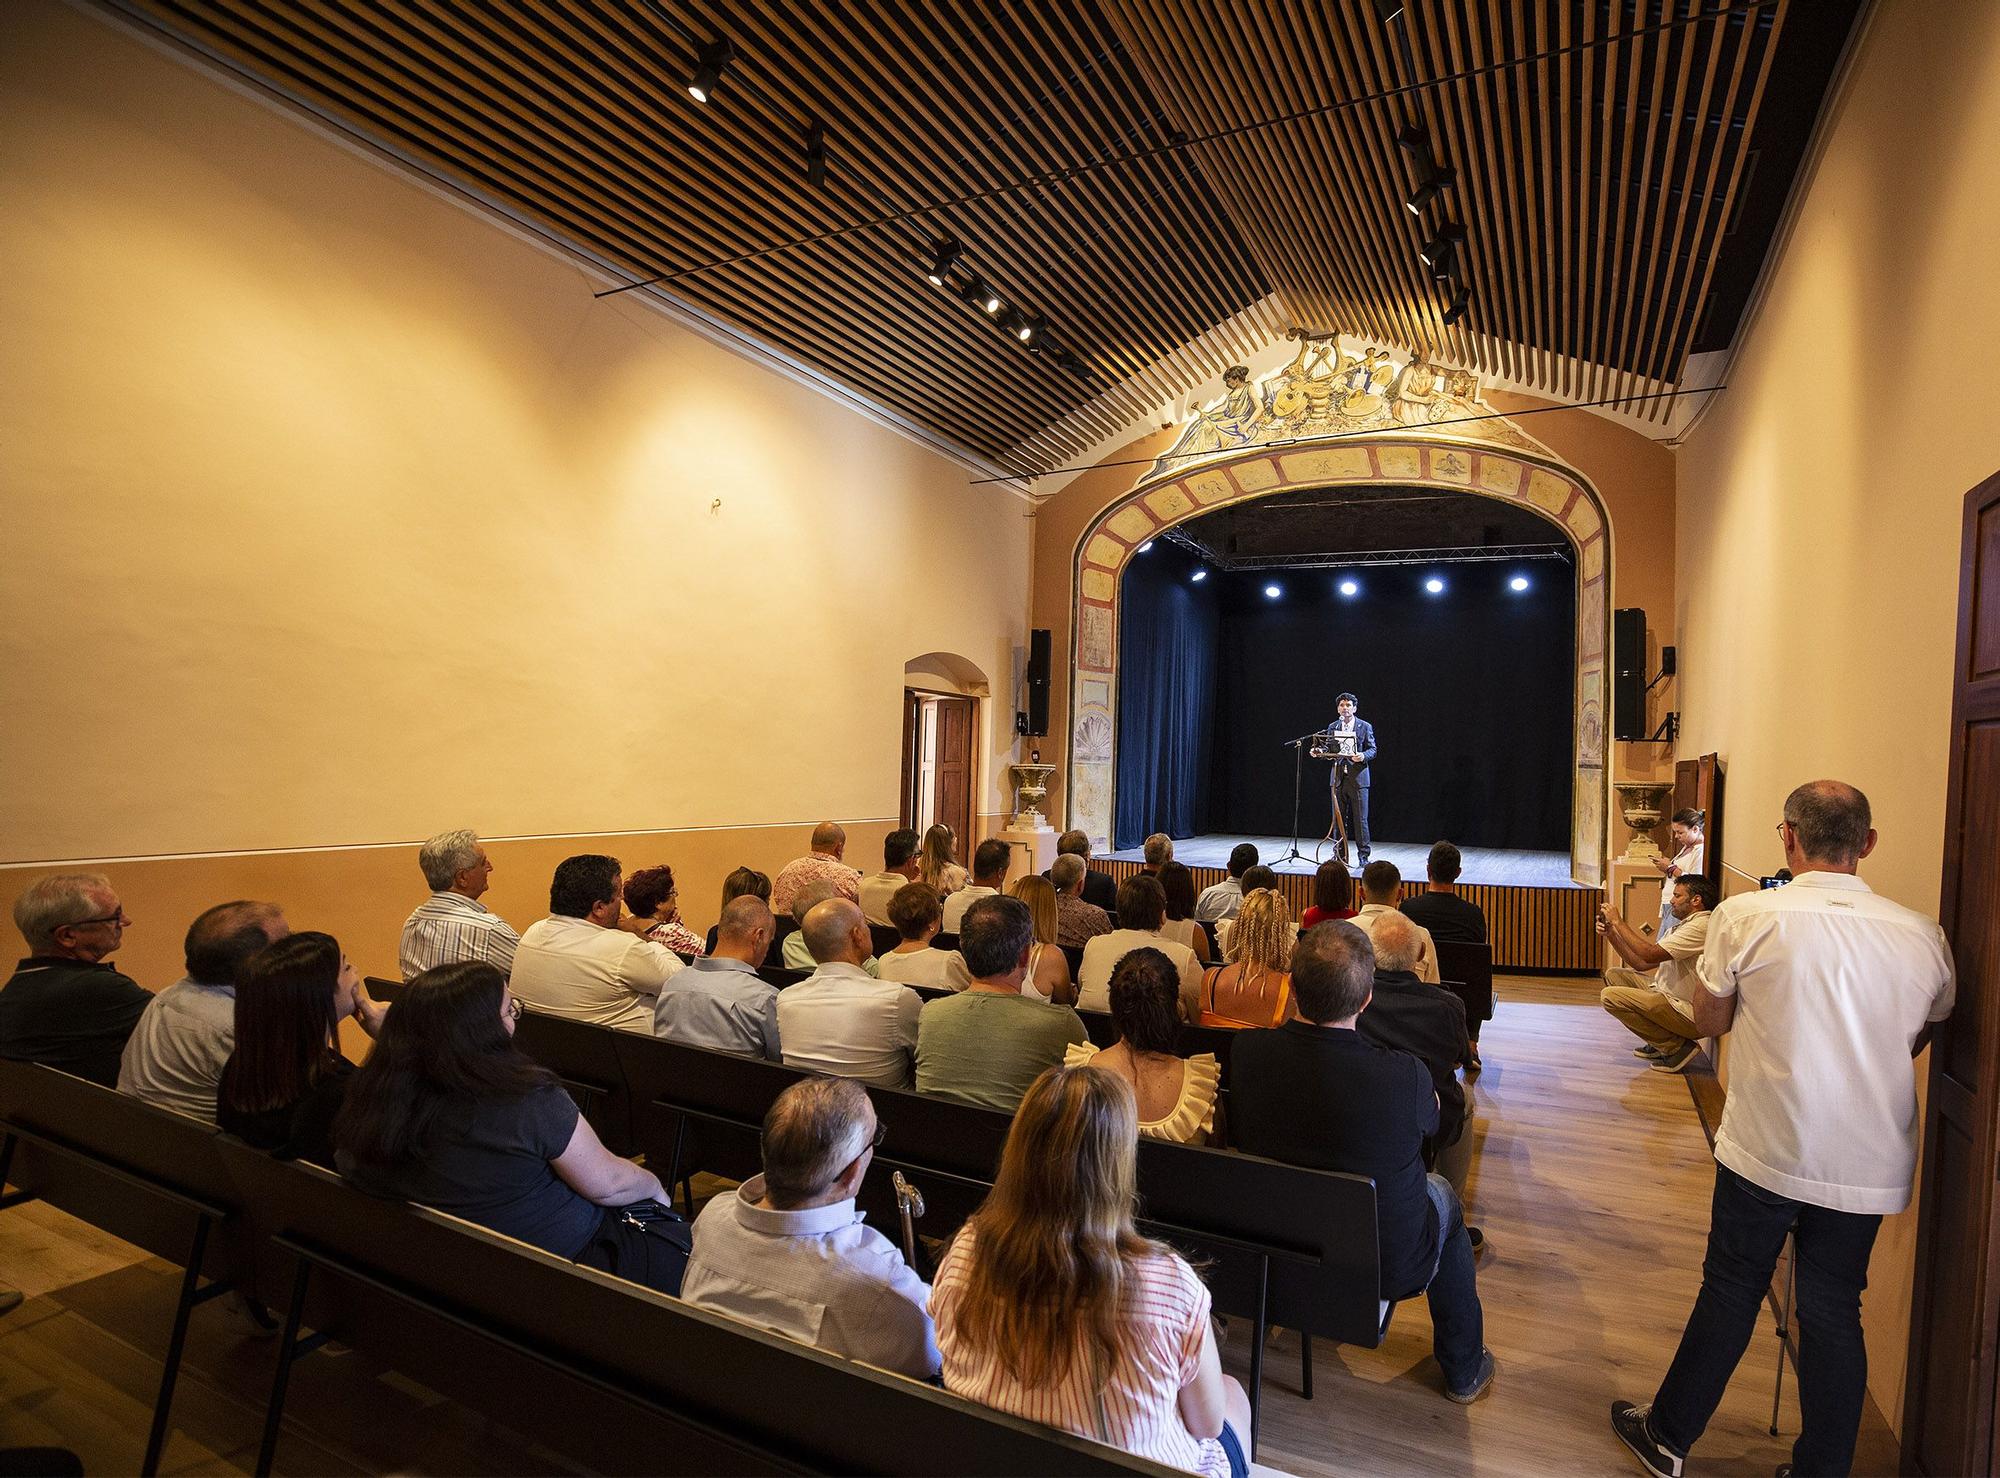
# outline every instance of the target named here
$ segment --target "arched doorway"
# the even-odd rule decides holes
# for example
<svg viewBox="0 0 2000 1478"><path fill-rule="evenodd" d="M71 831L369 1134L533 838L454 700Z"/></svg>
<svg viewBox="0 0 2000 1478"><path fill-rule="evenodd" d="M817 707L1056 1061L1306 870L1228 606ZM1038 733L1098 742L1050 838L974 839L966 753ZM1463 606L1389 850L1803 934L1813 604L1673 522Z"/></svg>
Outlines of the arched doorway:
<svg viewBox="0 0 2000 1478"><path fill-rule="evenodd" d="M953 653L932 652L906 661L904 679L900 824L922 831L939 821L952 827L964 856L976 837L976 796L981 792L979 774L981 699L990 695L990 684L982 671L968 659Z"/></svg>

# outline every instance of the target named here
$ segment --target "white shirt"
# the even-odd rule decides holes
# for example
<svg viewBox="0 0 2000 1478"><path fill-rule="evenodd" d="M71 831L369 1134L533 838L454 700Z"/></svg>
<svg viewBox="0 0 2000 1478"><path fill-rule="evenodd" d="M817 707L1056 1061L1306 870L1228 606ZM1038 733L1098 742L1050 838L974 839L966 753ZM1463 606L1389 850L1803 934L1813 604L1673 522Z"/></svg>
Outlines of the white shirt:
<svg viewBox="0 0 2000 1478"><path fill-rule="evenodd" d="M906 986L873 978L859 966L844 962L821 963L813 976L778 993L778 1023L785 1065L897 1089L911 1089L921 998Z"/></svg>
<svg viewBox="0 0 2000 1478"><path fill-rule="evenodd" d="M885 927L893 927L888 911L890 901L898 891L912 880L902 873L883 871L862 877L858 886L858 902L868 922Z"/></svg>
<svg viewBox="0 0 2000 1478"><path fill-rule="evenodd" d="M214 1125L219 1078L234 1046L234 987L202 984L185 978L155 995L143 1011L123 1050L116 1090L149 1103Z"/></svg>
<svg viewBox="0 0 2000 1478"><path fill-rule="evenodd" d="M999 890L975 884L969 884L947 896L942 906L941 932L955 934L959 932L967 909L980 898L999 896Z"/></svg>
<svg viewBox="0 0 2000 1478"><path fill-rule="evenodd" d="M1416 972L1420 980L1434 985L1441 984L1436 945L1428 930L1391 905L1366 903L1358 911L1355 917L1348 921L1369 934L1372 942L1374 926L1384 916L1402 917L1411 924L1423 946L1423 958L1417 963Z"/></svg>
<svg viewBox="0 0 2000 1478"><path fill-rule="evenodd" d="M511 971L519 937L508 923L476 901L454 892L437 892L415 909L403 927L399 951L400 967L405 982L432 967L466 961L484 961L506 973Z"/></svg>
<svg viewBox="0 0 2000 1478"><path fill-rule="evenodd" d="M960 953L928 947L921 950L908 952L892 951L877 957L879 979L908 985L957 991L966 988L971 978Z"/></svg>
<svg viewBox="0 0 2000 1478"><path fill-rule="evenodd" d="M1192 950L1158 932L1121 928L1095 937L1086 943L1078 976L1078 1009L1109 1011L1108 984L1117 964L1125 955L1138 948L1147 947L1158 949L1174 962L1180 976L1183 1002L1198 1002L1202 976L1201 966Z"/></svg>
<svg viewBox="0 0 2000 1478"><path fill-rule="evenodd" d="M1678 923L1671 906L1674 882L1678 877L1700 875L1703 869L1704 843L1692 842L1672 858L1672 872L1664 877L1661 892L1659 933L1663 935Z"/></svg>
<svg viewBox="0 0 2000 1478"><path fill-rule="evenodd" d="M513 995L525 1004L570 1019L651 1033L656 996L667 979L686 966L668 948L621 929L602 926L581 918L554 916L533 923L520 939L510 980Z"/></svg>
<svg viewBox="0 0 2000 1478"><path fill-rule="evenodd" d="M927 1306L931 1290L906 1264L893 1243L866 1225L851 1199L820 1207L786 1211L758 1207L766 1183L760 1174L730 1193L712 1198L691 1229L693 1245L679 1296L690 1305L729 1316L826 1351L921 1380L937 1376L941 1363Z"/></svg>
<svg viewBox="0 0 2000 1478"><path fill-rule="evenodd" d="M1945 1019L1955 1000L1955 978L1949 948L1936 921L1875 894L1855 875L1814 871L1801 874L1788 885L1726 898L1712 913L1701 969L1701 982L1713 995L1739 998L1732 1028L1727 1099L1715 1142L1716 1159L1740 1176L1785 1198L1856 1214L1893 1214L1908 1207L1917 1153L1918 1115L1910 1048L1926 1023Z"/></svg>
<svg viewBox="0 0 2000 1478"><path fill-rule="evenodd" d="M1685 1016L1692 1018L1694 993L1699 983L1699 964L1704 952L1713 915L1706 910L1681 921L1655 943L1670 957L1657 966L1653 979L1653 987L1662 994Z"/></svg>
<svg viewBox="0 0 2000 1478"><path fill-rule="evenodd" d="M1240 909L1244 896L1240 878L1228 877L1204 890L1197 899L1194 912L1194 919L1211 922L1226 918L1233 919Z"/></svg>

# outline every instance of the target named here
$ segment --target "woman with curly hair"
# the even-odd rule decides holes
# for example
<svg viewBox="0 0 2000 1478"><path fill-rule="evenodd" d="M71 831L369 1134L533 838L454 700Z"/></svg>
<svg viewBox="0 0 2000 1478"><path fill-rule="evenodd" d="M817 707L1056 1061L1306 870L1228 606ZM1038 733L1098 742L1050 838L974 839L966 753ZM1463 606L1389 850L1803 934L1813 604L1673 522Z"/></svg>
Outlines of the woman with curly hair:
<svg viewBox="0 0 2000 1478"><path fill-rule="evenodd" d="M1296 936L1283 895L1273 889L1257 889L1245 897L1227 945L1228 962L1207 974L1203 987L1201 1024L1231 1027L1276 1027L1293 1014L1289 963Z"/></svg>

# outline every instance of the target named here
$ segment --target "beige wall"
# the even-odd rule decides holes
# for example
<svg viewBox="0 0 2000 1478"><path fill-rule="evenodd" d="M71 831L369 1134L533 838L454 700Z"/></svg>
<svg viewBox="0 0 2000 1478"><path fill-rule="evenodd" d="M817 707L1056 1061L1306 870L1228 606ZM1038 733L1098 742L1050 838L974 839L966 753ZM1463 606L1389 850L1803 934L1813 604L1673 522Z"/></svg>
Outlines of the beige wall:
<svg viewBox="0 0 2000 1478"><path fill-rule="evenodd" d="M1721 396L1680 453L1681 626L1689 753L1715 748L1729 761L1730 863L1753 874L1781 865L1772 826L1792 785L1825 774L1855 782L1870 795L1882 841L1862 873L1875 889L1930 914L1938 909L1961 503L1965 491L2000 467L2000 439L1985 382L2000 330L2000 299L1991 268L2000 232L2000 8L1986 0L1885 0L1867 34L1789 242ZM1911 1214L1884 1225L1866 1303L1872 1390L1893 1422L1901 1407L1915 1225Z"/></svg>
<svg viewBox="0 0 2000 1478"><path fill-rule="evenodd" d="M904 663L944 651L982 672L999 697L984 716L982 816L1004 810L1015 649L1025 643L1029 542L1025 504L834 399L695 335L630 297L593 302L594 281L568 261L89 13L34 0L0 8L0 344L0 469L6 525L0 548L0 864L402 844L456 824L494 835L569 838L499 851L505 909L521 923L537 914L548 861L609 832L669 833L609 847L631 860L688 857L703 911L720 870L738 860L783 861L815 818L855 819L859 836L896 815ZM407 850L143 862L144 978L158 980L153 950L200 902L241 890L317 901L378 931L367 962L419 883ZM345 912L314 878L382 891L382 906ZM739 860L733 827L778 827Z"/></svg>

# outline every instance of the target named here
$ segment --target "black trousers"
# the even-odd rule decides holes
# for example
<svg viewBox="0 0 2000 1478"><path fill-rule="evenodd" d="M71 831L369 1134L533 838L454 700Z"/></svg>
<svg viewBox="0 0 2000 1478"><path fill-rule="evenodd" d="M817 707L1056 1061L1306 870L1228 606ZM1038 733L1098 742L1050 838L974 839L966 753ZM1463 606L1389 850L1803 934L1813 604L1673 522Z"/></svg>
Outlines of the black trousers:
<svg viewBox="0 0 2000 1478"><path fill-rule="evenodd" d="M1368 824L1369 788L1358 784L1355 776L1351 775L1344 779L1336 780L1333 785L1333 804L1339 808L1348 838L1357 845L1360 862L1367 864L1371 850Z"/></svg>
<svg viewBox="0 0 2000 1478"><path fill-rule="evenodd" d="M606 1207L592 1240L573 1262L678 1297L691 1248L691 1233L688 1224L676 1213L654 1202L640 1202L628 1207Z"/></svg>

